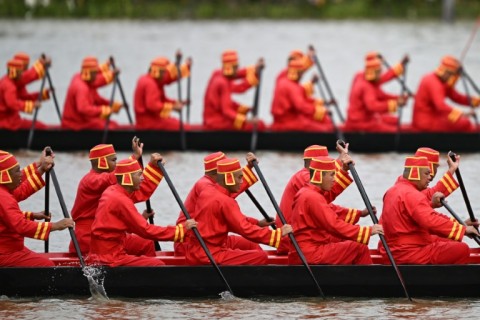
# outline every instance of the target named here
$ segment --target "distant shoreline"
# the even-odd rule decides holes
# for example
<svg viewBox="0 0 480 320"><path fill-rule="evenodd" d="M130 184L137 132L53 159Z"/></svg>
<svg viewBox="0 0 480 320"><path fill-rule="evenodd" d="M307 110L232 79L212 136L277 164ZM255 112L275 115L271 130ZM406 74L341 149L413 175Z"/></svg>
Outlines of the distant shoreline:
<svg viewBox="0 0 480 320"><path fill-rule="evenodd" d="M145 19L152 20L156 19L179 20L209 20L213 19L224 20L261 19L281 20L302 19L342 20L349 19L441 20L442 12L442 0L428 1L403 0L399 1L379 0L375 1L359 0L258 0L224 0L220 1L196 0L104 0L98 1L78 0L74 1L58 0L36 0L38 4L32 7L26 5L24 0L5 0L0 2L0 18L54 18L63 19L68 18L113 19ZM456 20L467 20L476 19L480 13L480 1L455 0L455 10L454 15ZM45 6L40 3L50 3ZM27 2L36 2L31 0Z"/></svg>

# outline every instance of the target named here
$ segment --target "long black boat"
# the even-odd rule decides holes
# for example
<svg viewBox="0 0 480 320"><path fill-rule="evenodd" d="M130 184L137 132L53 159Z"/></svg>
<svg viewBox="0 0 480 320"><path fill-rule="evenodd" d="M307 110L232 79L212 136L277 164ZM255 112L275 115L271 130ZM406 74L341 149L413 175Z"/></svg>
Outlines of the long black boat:
<svg viewBox="0 0 480 320"><path fill-rule="evenodd" d="M118 267L114 268L102 267L100 270L106 292L111 297L217 297L221 292L226 291L224 284L212 266L187 266L183 257L174 257L172 253L158 251L158 257L167 264L162 267ZM53 253L48 255L57 265L56 267L30 268L0 268L0 295L6 295L10 297L30 297L67 295L82 296L90 296L88 281L73 255ZM270 264L263 266L220 266L236 297L277 296L315 296L318 292L303 265L288 265L286 258L270 255ZM411 297L480 297L480 257L478 249L472 249L470 264L464 265L411 265L399 266ZM318 265L310 266L326 297L403 297L404 294L392 267L388 265L375 264L367 266L334 266ZM373 262L378 262L379 255L372 251Z"/></svg>
<svg viewBox="0 0 480 320"><path fill-rule="evenodd" d="M454 146L456 152L480 152L480 133L425 133L405 132L398 135L394 133L344 132L345 140L350 142L353 151L366 153L387 152L395 151L400 152L414 152L419 146L427 146L445 152L450 150ZM335 133L295 132L279 132L265 131L258 133L257 150L286 151L303 151L306 146L313 144L333 146L337 138ZM84 131L56 130L36 130L31 149L40 151L46 144L59 151L88 150L93 146L102 142L103 131L94 130ZM187 150L200 151L220 150L225 151L250 150L252 132L224 131L208 131L196 130L186 132L186 144ZM108 133L107 143L114 143L116 150L131 150L131 139L133 135L138 135L150 150L181 150L181 142L180 133L175 131L155 131L115 130ZM0 148L8 150L26 149L29 130L20 130L16 131L0 130Z"/></svg>

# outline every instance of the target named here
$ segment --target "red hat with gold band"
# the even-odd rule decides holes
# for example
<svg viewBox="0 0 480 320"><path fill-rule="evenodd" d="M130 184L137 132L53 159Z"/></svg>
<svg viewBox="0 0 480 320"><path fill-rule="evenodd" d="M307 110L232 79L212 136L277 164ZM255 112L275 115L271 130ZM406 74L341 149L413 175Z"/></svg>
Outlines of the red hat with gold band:
<svg viewBox="0 0 480 320"><path fill-rule="evenodd" d="M12 59L7 62L8 73L8 77L11 79L13 79L17 77L19 71L23 70L23 62L20 60L16 59Z"/></svg>
<svg viewBox="0 0 480 320"><path fill-rule="evenodd" d="M11 176L10 175L9 170L16 166L20 165L19 164L15 157L11 154L2 154L4 155L0 155L0 184L7 184L12 182Z"/></svg>
<svg viewBox="0 0 480 320"><path fill-rule="evenodd" d="M223 74L229 76L227 75L232 75L234 71L234 67L238 65L239 60L237 51L233 50L227 50L222 53L222 66Z"/></svg>
<svg viewBox="0 0 480 320"><path fill-rule="evenodd" d="M379 55L380 55L378 51L372 51L368 52L365 56L365 62L375 59L379 59Z"/></svg>
<svg viewBox="0 0 480 320"><path fill-rule="evenodd" d="M296 50L291 51L288 57L289 61L290 60L300 59L304 57L304 53L300 50L296 49Z"/></svg>
<svg viewBox="0 0 480 320"><path fill-rule="evenodd" d="M381 70L381 60L378 58L372 58L374 59L366 60L365 63L365 79L369 81L370 81L374 80L376 76L376 72L379 70Z"/></svg>
<svg viewBox="0 0 480 320"><path fill-rule="evenodd" d="M426 147L420 147L422 148L418 148L415 154L416 157L426 157L429 162L431 171L431 175L433 176L435 171L433 165L435 164L439 164L439 152L433 149Z"/></svg>
<svg viewBox="0 0 480 320"><path fill-rule="evenodd" d="M167 58L163 57L158 57L151 61L150 68L150 75L154 78L158 79L162 70L166 70L167 66L171 63L170 62Z"/></svg>
<svg viewBox="0 0 480 320"><path fill-rule="evenodd" d="M116 154L116 153L112 144L99 144L91 149L90 151L89 158L91 160L98 159L98 166L97 164L98 169L104 169L108 170L109 168L108 163L106 158L109 156Z"/></svg>
<svg viewBox="0 0 480 320"><path fill-rule="evenodd" d="M204 166L205 172L209 172L217 169L217 162L221 160L226 159L226 155L223 152L219 151L208 155L204 158Z"/></svg>
<svg viewBox="0 0 480 320"><path fill-rule="evenodd" d="M22 61L25 67L29 65L30 60L30 56L26 53L24 52L17 52L14 56L13 58L17 60L18 60Z"/></svg>
<svg viewBox="0 0 480 320"><path fill-rule="evenodd" d="M137 172L141 172L142 170L141 166L140 165L137 160L129 159L118 161L114 173L117 176L122 176L122 179L121 184L123 185L132 186L133 182L131 174Z"/></svg>
<svg viewBox="0 0 480 320"><path fill-rule="evenodd" d="M2 155L6 155L11 154L9 152L2 150L0 150L0 157Z"/></svg>
<svg viewBox="0 0 480 320"><path fill-rule="evenodd" d="M303 71L305 65L303 59L292 59L294 60L289 60L288 65L287 71L287 75L288 79L293 80L295 81L299 79L299 75L300 71Z"/></svg>
<svg viewBox="0 0 480 320"><path fill-rule="evenodd" d="M234 158L226 158L217 162L217 174L224 174L225 176L225 184L228 186L234 185L236 184L233 173L242 170L239 160Z"/></svg>
<svg viewBox="0 0 480 320"><path fill-rule="evenodd" d="M449 71L456 74L461 66L460 62L454 57L450 55L448 55L443 57L440 64L437 68L435 73L439 76L443 76L446 71Z"/></svg>
<svg viewBox="0 0 480 320"><path fill-rule="evenodd" d="M328 157L328 149L324 146L316 145L312 145L308 147L304 150L303 160L304 159L311 159L317 157Z"/></svg>
<svg viewBox="0 0 480 320"><path fill-rule="evenodd" d="M100 69L99 64L97 58L96 58L92 56L87 56L82 60L81 71L81 76L83 80L88 81L91 79L91 72L98 72Z"/></svg>
<svg viewBox="0 0 480 320"><path fill-rule="evenodd" d="M410 171L407 179L410 180L420 180L420 173L419 169L422 168L430 168L430 166L429 162L427 158L423 156L419 157L413 156L415 157L406 157L404 166L406 169L410 169Z"/></svg>
<svg viewBox="0 0 480 320"><path fill-rule="evenodd" d="M336 171L336 168L335 159L331 158L327 156L322 156L318 157L314 157L310 163L309 169L313 170L314 171L312 176L311 177L310 182L315 183L322 183L322 172L329 171Z"/></svg>

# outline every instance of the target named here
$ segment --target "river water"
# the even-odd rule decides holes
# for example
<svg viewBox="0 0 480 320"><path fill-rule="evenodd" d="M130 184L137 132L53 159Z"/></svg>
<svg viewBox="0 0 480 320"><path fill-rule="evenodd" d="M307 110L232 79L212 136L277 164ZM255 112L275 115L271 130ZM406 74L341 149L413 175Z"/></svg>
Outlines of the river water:
<svg viewBox="0 0 480 320"><path fill-rule="evenodd" d="M192 122L201 123L201 104L203 93L211 71L219 65L219 57L222 50L233 47L239 51L242 64L249 64L262 55L266 60L265 78L262 89L260 116L270 123L269 107L275 74L283 67L287 53L294 48L305 48L310 43L315 45L321 62L343 112L352 74L362 67L363 55L373 49L381 51L392 63L406 53L411 55L408 85L415 89L421 75L435 68L441 56L448 53L459 55L471 31L471 24L442 25L437 23L361 22L266 21L216 22L159 22L41 21L0 21L0 60L5 61L16 51L23 50L37 57L42 51L53 57L51 73L61 105L71 76L78 69L82 58L89 54L97 55L102 61L112 53L122 71L121 79L130 102L137 77L147 69L149 61L155 56L166 55L172 58L175 49L181 48L185 54L194 57L192 98ZM94 302L86 298L64 298L14 299L0 297L0 318L5 319L47 319L56 318L75 319L240 318L318 318L322 317L343 319L372 318L390 319L397 318L447 319L456 318L470 318L480 311L480 299L416 299L413 304L403 299L340 299L330 298L325 301L315 298L235 299L231 300L217 299L146 300L126 299L113 299L107 303ZM355 146L351 147L357 170L372 203L381 213L383 192L393 184L402 169L405 154L390 153L369 155L355 153ZM202 174L202 152L167 152L160 150L167 160L166 168L181 197L185 197L193 184ZM301 154L265 152L258 152L261 167L275 197L279 200L284 187L291 175L302 167ZM57 149L55 168L68 208L72 207L78 183L89 167L87 150L66 154ZM152 197L152 205L156 213L155 222L161 225L173 224L178 216L179 209L167 185L164 181ZM480 154L464 154L461 161L461 170L475 213L480 209L474 198L479 189L476 177ZM352 184L335 202L350 207L365 208L356 186ZM480 70L480 63L476 55L480 47L475 40L464 62L473 78ZM66 251L69 240L68 232L52 232L50 243L51 251ZM468 218L461 193L457 191L449 199L449 203L461 217ZM272 216L274 211L262 186L258 183L250 189ZM41 120L53 124L59 124L52 103L46 103L39 115ZM22 209L39 211L43 206L43 191L22 203ZM241 195L238 200L244 213L256 217L261 217L247 196ZM38 153L22 151L15 153L23 166L37 159ZM61 210L52 188L51 207L55 220L61 218ZM43 249L43 242L26 239L26 245L40 253ZM118 116L120 122L128 122L125 113ZM379 238L373 237L369 247L374 248ZM244 158L244 153L230 153L229 156ZM172 249L171 243L162 243L162 249ZM398 91L398 85L391 84L385 88ZM252 94L238 98L252 102ZM408 107L403 121L408 122L410 114ZM359 224L370 225L369 219L365 218ZM442 159L441 174L446 168L446 162ZM119 159L126 158L129 153L119 153ZM177 88L170 88L171 96L175 96ZM105 96L109 95L109 89L101 89ZM475 246L474 241L466 240L471 246ZM40 84L36 83L30 89L36 89ZM138 204L139 210L143 210L144 204Z"/></svg>

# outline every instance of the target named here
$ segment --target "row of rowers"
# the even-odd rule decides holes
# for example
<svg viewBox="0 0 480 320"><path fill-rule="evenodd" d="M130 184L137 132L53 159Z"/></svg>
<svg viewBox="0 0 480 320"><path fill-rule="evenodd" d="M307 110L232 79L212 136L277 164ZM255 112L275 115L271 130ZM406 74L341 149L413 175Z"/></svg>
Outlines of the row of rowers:
<svg viewBox="0 0 480 320"><path fill-rule="evenodd" d="M320 80L315 74L309 82L301 83L302 75L314 64L315 52L311 47L306 53L296 50L289 54L287 67L277 76L271 111L274 120L269 129L276 131L298 130L303 131L332 131L334 127L328 106L336 102L332 100L327 103L321 99L315 98L313 91L315 83ZM365 70L356 74L352 83L346 122L339 127L346 131L367 131L396 132L400 129L396 112L406 104L412 93L396 95L383 92L381 85L401 76L409 60L408 56L382 74L382 56L375 52L365 56ZM459 93L454 87L462 72L460 61L450 56L445 56L436 70L423 78L414 97L412 125L403 125L401 131L472 131L476 129L469 117L475 114L471 108L464 112L447 104L445 99L449 98L458 104L476 106L480 105L480 99ZM237 52L229 50L222 53L222 68L213 72L204 95L203 128L211 130L250 130L255 122L259 130L264 130L267 126L252 113L252 107L235 102L231 94L238 94L258 85L259 74L265 63L261 58L255 65L240 69ZM83 60L80 73L74 75L66 95L61 124L62 128L75 130L92 129L103 129L111 113L118 113L126 103L111 101L99 95L97 89L114 81L114 75L119 73L119 69L111 69L109 62L99 66L96 58L88 57ZM166 96L164 87L189 76L192 65L191 57L178 68L166 58L157 58L151 62L148 72L139 78L134 94L134 106L137 129L170 130L179 130L180 124L178 118L172 112L179 112L189 101L174 100ZM41 105L40 101L49 98L50 89L44 89L41 96L37 93L28 93L25 85L45 76L45 67L50 65L50 58L41 58L28 70L29 56L20 52L8 64L8 73L0 82L0 128L16 130L31 128L31 122L20 117L20 112L30 113ZM108 121L110 129L127 128L113 121ZM41 129L49 128L45 124L37 121L36 126ZM202 127L186 125L185 129ZM177 51L177 58L182 54Z"/></svg>
<svg viewBox="0 0 480 320"><path fill-rule="evenodd" d="M134 203L148 199L163 178L158 165L164 160L160 154L154 152L148 165L142 170L137 160L141 156L142 148L133 140L132 145L134 153L129 159L116 162L116 155L112 145L99 145L90 150L91 169L80 182L72 212L73 220L65 219L54 223L33 221L46 218L44 213L22 212L17 204L44 185L41 175L53 164L53 157L43 154L38 164L32 164L21 172L13 155L6 153L0 157L1 182L0 189L0 266L52 266L50 261L24 247L24 237L47 239L52 231L75 225L75 232L83 254L88 254L87 262L112 266L140 266L163 265L162 261L156 258L153 241L175 241L175 255L184 256L187 264L208 264L209 260L191 229L196 226L217 263L224 265L255 265L268 263L267 254L258 244L275 247L279 255L288 255L289 264L300 264L299 256L286 235L293 232L308 262L312 264L372 264L368 246L372 235L384 234L397 264L458 264L467 263L470 248L462 241L465 236L479 235L468 219L465 226L435 211L441 200L459 187L452 174L458 168L459 158L454 162L448 158L448 170L432 188L428 188L439 165L439 153L429 148L419 148L415 156L407 157L403 174L385 194L380 223L372 226L357 226L359 219L368 215L368 211L342 207L332 202L352 183L347 167L352 162L347 147L336 146L340 156L336 160L329 157L326 147L314 145L304 151L304 167L289 180L282 197L280 207L288 223L282 226L277 216L275 225L282 228L269 229L270 219L260 221L243 215L235 198L258 180L252 169L252 162L257 160L253 153L247 154L247 165L242 168L238 159L227 158L221 151L204 157L205 175L196 182L185 200L185 207L193 219L187 221L180 212L176 226L163 227L148 223L147 218L154 213L138 212ZM379 250L388 264L386 253L379 241ZM70 252L74 252L74 247L70 244Z"/></svg>

